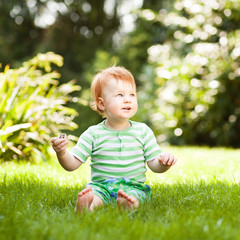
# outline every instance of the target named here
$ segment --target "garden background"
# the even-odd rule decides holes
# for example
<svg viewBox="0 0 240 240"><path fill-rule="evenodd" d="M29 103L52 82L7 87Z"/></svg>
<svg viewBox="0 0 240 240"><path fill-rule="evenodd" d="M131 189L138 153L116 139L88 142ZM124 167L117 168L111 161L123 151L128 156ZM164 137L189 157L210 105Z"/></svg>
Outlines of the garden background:
<svg viewBox="0 0 240 240"><path fill-rule="evenodd" d="M163 198L161 223L165 226L156 231L152 226L152 237L165 236L173 226L176 232L175 239L192 239L200 231L199 239L206 239L224 225L227 230L219 233L223 239L234 239L239 233L235 227L240 223L239 212L228 206L227 220L233 216L229 223L224 217L220 217L219 209L226 211L226 202L231 202L232 206L239 204L239 176L237 172L240 142L240 17L240 1L236 0L111 0L26 0L22 1L8 0L0 0L0 159L1 163L0 190L0 222L3 227L0 232L0 237L16 239L35 238L42 226L44 226L42 238L60 238L62 222L55 229L60 235L56 235L42 222L50 217L58 219L60 215L66 219L74 204L75 195L86 182L85 176L88 167L76 173L65 173L58 167L55 155L49 146L50 137L56 136L61 132L67 132L72 145L85 129L103 119L89 108L90 94L89 88L93 77L98 70L115 64L123 66L132 72L137 83L139 106L138 112L133 120L144 122L152 128L162 149L172 151L180 158L178 166L168 174L158 178L150 174L148 181L154 184L155 201L148 208L150 212L145 223L150 227L155 221L155 209L161 202L156 196ZM144 224L144 208L138 212L128 215L124 213L120 220L127 222L133 220L134 224ZM186 229L195 221L195 227L187 235L181 234L180 226L171 225L175 216L181 225L189 217L192 211L192 220L185 224ZM87 216L87 221L99 221L98 225L110 213L114 218L116 214L111 208L98 213L98 220L92 215ZM82 233L86 238L103 239L103 232L97 235L97 230L90 236L86 228ZM18 224L23 221L26 228L35 221L36 226L26 235L24 229L19 230ZM66 194L58 204L51 192L60 197L57 193L59 189ZM36 207L40 207L35 214L41 215L39 223L29 215L33 214ZM71 233L79 220L85 221L70 214L69 219L74 222ZM43 191L47 185L48 189L43 198L38 201L38 194ZM130 237L138 236L136 228L128 233ZM30 185L36 189L35 196L29 195ZM170 189L170 196L161 195L165 189ZM204 205L210 195L213 205ZM68 199L68 189L73 193L73 198ZM176 205L169 211L169 201ZM183 219L179 218L178 212L183 213ZM61 185L62 178L66 180L66 184ZM35 199L31 208L30 199ZM13 231L13 235L8 235L8 231ZM45 176L46 172L50 174L49 178ZM209 174L209 169L215 170ZM75 185L70 184L74 179ZM179 200L174 193L180 196Z"/></svg>

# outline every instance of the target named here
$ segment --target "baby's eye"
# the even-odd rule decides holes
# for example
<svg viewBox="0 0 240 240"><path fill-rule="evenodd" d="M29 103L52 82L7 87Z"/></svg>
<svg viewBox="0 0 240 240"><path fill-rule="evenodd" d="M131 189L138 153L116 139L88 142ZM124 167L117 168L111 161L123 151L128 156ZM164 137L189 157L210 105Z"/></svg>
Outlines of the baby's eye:
<svg viewBox="0 0 240 240"><path fill-rule="evenodd" d="M117 97L123 97L123 94L117 94Z"/></svg>
<svg viewBox="0 0 240 240"><path fill-rule="evenodd" d="M129 95L132 97L135 97L135 94L133 93Z"/></svg>

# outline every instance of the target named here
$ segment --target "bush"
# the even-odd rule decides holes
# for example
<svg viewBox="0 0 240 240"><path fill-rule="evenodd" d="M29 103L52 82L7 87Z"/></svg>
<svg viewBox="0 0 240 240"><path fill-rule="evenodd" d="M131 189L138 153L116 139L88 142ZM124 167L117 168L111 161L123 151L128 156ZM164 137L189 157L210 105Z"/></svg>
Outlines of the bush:
<svg viewBox="0 0 240 240"><path fill-rule="evenodd" d="M153 38L153 44L148 49L148 65L141 68L142 72L140 76L143 86L139 94L142 108L141 112L150 119L150 123L159 140L181 145L185 144L198 145L223 146L240 147L239 137L240 125L240 99L239 95L240 81L240 34L239 25L240 17L239 13L240 5L238 1L227 0L219 1L207 1L189 0L187 5L185 1L177 1L173 4L169 4L169 1L161 1L162 8L153 10L144 9L138 13L142 22L156 28Z"/></svg>
<svg viewBox="0 0 240 240"><path fill-rule="evenodd" d="M10 69L8 65L0 75L0 153L1 157L0 161L8 161L13 159L34 162L41 160L46 160L50 158L49 145L49 141L50 137L58 135L60 130L72 130L78 127L72 120L78 114L75 110L65 105L70 102L80 102L80 99L76 97L72 98L70 94L75 91L80 91L80 86L75 86L73 80L65 84L59 85L58 79L60 78L60 74L52 70L51 65L54 64L60 67L63 65L63 58L51 52L44 54L39 54L32 59L26 62L19 68L15 69Z"/></svg>

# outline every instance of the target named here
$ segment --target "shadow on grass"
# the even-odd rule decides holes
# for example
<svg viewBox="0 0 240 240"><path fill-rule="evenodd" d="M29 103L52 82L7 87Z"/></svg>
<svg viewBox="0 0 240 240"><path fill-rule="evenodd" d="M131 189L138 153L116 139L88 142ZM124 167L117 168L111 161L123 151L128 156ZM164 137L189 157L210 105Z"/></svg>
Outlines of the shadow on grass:
<svg viewBox="0 0 240 240"><path fill-rule="evenodd" d="M44 183L38 182L40 183L23 182L14 180L14 182L7 184L2 183L1 190L1 196L4 203L5 207L14 208L18 208L17 204L19 204L28 208L34 207L33 208L37 207L53 209L58 210L64 209L67 207L73 207L75 205L76 197L79 191L84 188L85 184L77 185L73 187L57 185L57 183Z"/></svg>
<svg viewBox="0 0 240 240"><path fill-rule="evenodd" d="M239 232L238 227L240 223L239 212L238 207L240 202L239 198L240 188L239 184L229 184L221 182L190 184L154 185L152 188L152 197L151 201L142 205L136 210L131 212L122 210L113 205L102 208L92 213L85 213L81 215L74 214L74 210L76 198L79 191L84 188L85 183L77 185L67 185L61 186L55 183L39 182L30 180L24 181L20 179L15 179L14 181L2 183L0 197L0 236L2 233L3 239L68 239L70 235L72 239L106 239L106 236L111 236L111 239L167 239L237 239Z"/></svg>
<svg viewBox="0 0 240 240"><path fill-rule="evenodd" d="M172 185L161 184L152 186L152 200L144 205L139 209L146 208L154 214L159 211L163 212L171 208L178 210L186 210L198 208L219 209L225 210L234 208L240 204L240 184L230 184L222 182L217 182L209 183L202 181L202 182L191 184L170 184ZM66 184L63 186L59 185L56 183L49 183L33 181L29 179L29 181L21 181L21 179L16 179L10 183L3 182L1 186L1 192L0 196L1 208L7 211L22 208L22 207L29 208L46 208L50 210L61 211L68 209L74 209L77 195L86 185L85 181L83 184L69 186Z"/></svg>

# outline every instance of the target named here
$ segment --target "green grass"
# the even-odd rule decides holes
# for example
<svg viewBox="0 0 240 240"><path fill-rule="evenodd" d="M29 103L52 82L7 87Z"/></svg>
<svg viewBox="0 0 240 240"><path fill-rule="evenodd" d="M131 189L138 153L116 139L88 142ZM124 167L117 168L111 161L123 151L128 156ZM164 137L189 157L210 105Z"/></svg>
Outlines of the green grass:
<svg viewBox="0 0 240 240"><path fill-rule="evenodd" d="M152 201L148 204L142 205L139 209L132 212L122 211L114 206L109 206L98 210L93 213L85 213L81 215L74 214L74 210L77 193L81 190L90 179L90 170L88 164L73 172L66 172L57 163L49 164L35 165L10 163L0 165L0 239L82 239L118 239L139 239L202 239L206 240L211 239L239 239L240 233L240 184L239 162L240 158L240 150L234 150L221 148L217 149L199 148L178 148L172 147L168 149L179 158L178 163L166 173L157 174L147 171L147 183L152 186Z"/></svg>

